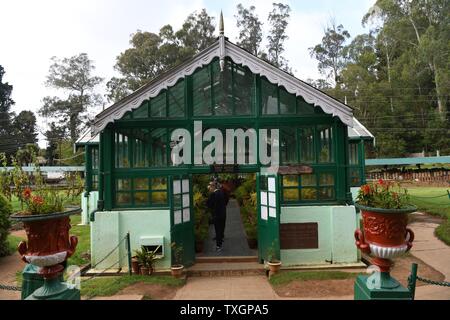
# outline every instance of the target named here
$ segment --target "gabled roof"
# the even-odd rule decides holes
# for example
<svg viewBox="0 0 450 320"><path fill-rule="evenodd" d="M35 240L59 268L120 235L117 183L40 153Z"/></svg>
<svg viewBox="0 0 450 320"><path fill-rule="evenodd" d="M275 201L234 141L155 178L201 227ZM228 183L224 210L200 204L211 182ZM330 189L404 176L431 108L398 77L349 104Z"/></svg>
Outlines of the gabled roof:
<svg viewBox="0 0 450 320"><path fill-rule="evenodd" d="M363 125L355 118L353 118L353 127L348 127L348 135L349 139L355 139L364 138L373 140L375 139L372 133Z"/></svg>
<svg viewBox="0 0 450 320"><path fill-rule="evenodd" d="M249 68L252 73L265 77L272 83L282 86L290 93L301 97L308 103L321 108L324 112L338 117L342 122L353 128L353 119L352 108L282 70L255 56L227 40L222 34L215 43L190 59L166 72L157 77L128 96L119 101L103 111L96 116L92 128L92 136L103 130L108 124L123 117L125 113L139 107L143 101L156 96L163 90L175 85L178 80L194 73L195 70L209 64L215 58L219 58L223 67L224 57L229 57L233 62Z"/></svg>
<svg viewBox="0 0 450 320"><path fill-rule="evenodd" d="M76 141L75 144L75 146L80 146L88 144L98 144L99 142L99 135L97 134L93 134L91 129L89 128L87 128Z"/></svg>

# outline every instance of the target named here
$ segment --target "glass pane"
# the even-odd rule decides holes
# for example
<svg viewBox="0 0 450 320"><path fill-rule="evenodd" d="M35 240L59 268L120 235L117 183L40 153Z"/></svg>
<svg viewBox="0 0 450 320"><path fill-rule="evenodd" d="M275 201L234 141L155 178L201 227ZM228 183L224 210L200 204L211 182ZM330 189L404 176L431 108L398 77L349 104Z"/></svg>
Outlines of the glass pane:
<svg viewBox="0 0 450 320"><path fill-rule="evenodd" d="M182 195L180 194L176 194L178 195L173 195L173 207L176 208L181 208L182 206ZM152 202L153 200L153 194L167 194L164 192L152 192Z"/></svg>
<svg viewBox="0 0 450 320"><path fill-rule="evenodd" d="M283 191L283 197L284 201L298 201L299 199L299 190L296 188L284 188Z"/></svg>
<svg viewBox="0 0 450 320"><path fill-rule="evenodd" d="M297 100L297 114L302 115L302 114L309 115L314 114L314 106L311 105L306 102L302 97L298 97Z"/></svg>
<svg viewBox="0 0 450 320"><path fill-rule="evenodd" d="M301 199L304 200L314 200L317 198L316 193L317 195L316 189L312 188L305 188L301 189Z"/></svg>
<svg viewBox="0 0 450 320"><path fill-rule="evenodd" d="M327 200L334 199L334 188L319 188L319 199Z"/></svg>
<svg viewBox="0 0 450 320"><path fill-rule="evenodd" d="M117 194L116 192L116 204L119 205L131 204L131 193L127 192L126 193L122 192L118 192Z"/></svg>
<svg viewBox="0 0 450 320"><path fill-rule="evenodd" d="M151 99L150 103L151 111L151 117L166 117L166 93L167 92L163 91L156 97Z"/></svg>
<svg viewBox="0 0 450 320"><path fill-rule="evenodd" d="M295 114L296 112L296 96L287 92L284 88L280 88L280 114Z"/></svg>
<svg viewBox="0 0 450 320"><path fill-rule="evenodd" d="M231 101L232 91L231 87L232 83L231 74L232 62L226 59L224 70L222 73L218 62L216 62L211 65L213 74L213 93L214 103L213 101L214 114L219 115L228 115L232 114L232 99Z"/></svg>
<svg viewBox="0 0 450 320"><path fill-rule="evenodd" d="M332 131L331 127L327 126L318 126L319 142L319 162L333 162L332 143Z"/></svg>
<svg viewBox="0 0 450 320"><path fill-rule="evenodd" d="M184 117L185 113L185 109L184 88L184 80L183 80L179 82L173 87L168 90L169 98L169 117Z"/></svg>
<svg viewBox="0 0 450 320"><path fill-rule="evenodd" d="M359 164L358 153L358 144L356 143L349 143L349 164L353 165L357 165Z"/></svg>
<svg viewBox="0 0 450 320"><path fill-rule="evenodd" d="M254 103L254 88L253 84L254 80L253 75L248 69L234 64L234 68L233 79L234 82L233 87L235 114L238 115L249 115L252 111L252 107Z"/></svg>
<svg viewBox="0 0 450 320"><path fill-rule="evenodd" d="M265 176L261 175L260 178L260 189L262 190L266 190L268 189L267 176Z"/></svg>
<svg viewBox="0 0 450 320"><path fill-rule="evenodd" d="M313 174L302 174L301 176L300 174L301 184L302 187L307 186L316 186L316 176Z"/></svg>
<svg viewBox="0 0 450 320"><path fill-rule="evenodd" d="M117 179L116 182L116 190L121 191L126 191L131 190L131 179Z"/></svg>
<svg viewBox="0 0 450 320"><path fill-rule="evenodd" d="M307 128L301 128L300 131L300 162L303 163L311 163L315 162L314 139L314 129L311 127Z"/></svg>
<svg viewBox="0 0 450 320"><path fill-rule="evenodd" d="M297 163L297 145L296 128L282 128L281 131L281 144L280 148L281 154L281 160L282 164L292 164Z"/></svg>
<svg viewBox="0 0 450 320"><path fill-rule="evenodd" d="M145 101L139 108L132 111L133 115L133 118L136 119L144 118L148 118L148 101Z"/></svg>
<svg viewBox="0 0 450 320"><path fill-rule="evenodd" d="M296 175L284 175L283 178L283 186L298 186L298 176Z"/></svg>
<svg viewBox="0 0 450 320"><path fill-rule="evenodd" d="M93 147L92 150L92 169L98 169L99 161L99 151L98 147Z"/></svg>
<svg viewBox="0 0 450 320"><path fill-rule="evenodd" d="M151 135L151 160L150 167L157 167L166 166L167 162L166 145L166 129L162 128L152 130Z"/></svg>
<svg viewBox="0 0 450 320"><path fill-rule="evenodd" d="M193 84L193 112L194 116L207 115L211 115L211 79L210 70L208 66L207 66L194 73L192 78Z"/></svg>
<svg viewBox="0 0 450 320"><path fill-rule="evenodd" d="M134 167L140 168L148 166L148 155L149 143L150 137L149 130L145 129L141 129L137 130L134 130L133 134L134 136L133 152L134 163Z"/></svg>
<svg viewBox="0 0 450 320"><path fill-rule="evenodd" d="M128 152L129 144L129 140L128 136L123 133L116 133L115 136L115 158L116 167L121 168L129 167Z"/></svg>
<svg viewBox="0 0 450 320"><path fill-rule="evenodd" d="M135 205L148 205L149 203L149 193L147 192L135 192L134 195L134 201Z"/></svg>
<svg viewBox="0 0 450 320"><path fill-rule="evenodd" d="M134 190L149 190L149 179L147 178L135 178L134 181Z"/></svg>
<svg viewBox="0 0 450 320"><path fill-rule="evenodd" d="M319 185L324 186L334 186L334 175L330 173L320 173L319 176Z"/></svg>
<svg viewBox="0 0 450 320"><path fill-rule="evenodd" d="M98 176L97 174L93 174L92 177L92 190L98 190Z"/></svg>
<svg viewBox="0 0 450 320"><path fill-rule="evenodd" d="M262 78L261 80L262 102L262 114L278 114L278 103L277 90L277 86Z"/></svg>
<svg viewBox="0 0 450 320"><path fill-rule="evenodd" d="M152 178L151 181L151 189L154 190L167 190L167 182L166 178L162 177L157 177L159 178Z"/></svg>

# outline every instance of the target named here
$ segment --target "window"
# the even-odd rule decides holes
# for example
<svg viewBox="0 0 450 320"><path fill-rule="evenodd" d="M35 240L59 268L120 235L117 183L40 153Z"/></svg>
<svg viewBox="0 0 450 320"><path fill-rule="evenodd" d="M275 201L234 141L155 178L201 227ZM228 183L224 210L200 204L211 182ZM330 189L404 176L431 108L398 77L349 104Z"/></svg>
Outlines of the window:
<svg viewBox="0 0 450 320"><path fill-rule="evenodd" d="M332 149L332 128L329 126L321 126L317 126L317 127L319 142L319 162L322 163L327 163L332 162L334 161L334 157Z"/></svg>
<svg viewBox="0 0 450 320"><path fill-rule="evenodd" d="M129 158L129 138L127 134L128 132L124 131L126 132L116 132L115 135L115 163L117 168L126 168L130 167Z"/></svg>
<svg viewBox="0 0 450 320"><path fill-rule="evenodd" d="M154 118L162 118L166 117L166 91L162 91L159 95L154 98L151 99L150 103L151 113L151 117Z"/></svg>
<svg viewBox="0 0 450 320"><path fill-rule="evenodd" d="M313 163L315 162L314 131L314 127L307 127L305 128L300 128L299 131L299 135L300 139L299 143L300 155L300 162L303 163Z"/></svg>
<svg viewBox="0 0 450 320"><path fill-rule="evenodd" d="M360 151L359 141L350 141L348 147L349 163L348 174L349 184L353 187L362 185L364 180L363 174L364 171L361 164L359 160L359 149Z"/></svg>
<svg viewBox="0 0 450 320"><path fill-rule="evenodd" d="M254 103L254 79L253 75L249 70L238 65L234 64L233 67L233 93L235 113L237 115L251 115Z"/></svg>
<svg viewBox="0 0 450 320"><path fill-rule="evenodd" d="M293 164L298 163L297 156L297 128L281 128L280 133L281 137L280 138L280 155L282 164Z"/></svg>
<svg viewBox="0 0 450 320"><path fill-rule="evenodd" d="M167 165L167 132L166 128L160 128L151 130L151 154L150 167L161 167Z"/></svg>
<svg viewBox="0 0 450 320"><path fill-rule="evenodd" d="M213 115L231 115L233 112L233 108L231 96L232 96L232 64L230 60L226 60L225 64L224 71L221 71L220 68L219 63L214 63L211 65L213 78Z"/></svg>
<svg viewBox="0 0 450 320"><path fill-rule="evenodd" d="M193 87L193 112L194 116L203 116L212 114L210 106L211 106L211 73L209 67L205 67L194 73L192 77Z"/></svg>
<svg viewBox="0 0 450 320"><path fill-rule="evenodd" d="M265 115L271 115L278 114L278 90L277 86L262 78L261 81L262 108L262 114Z"/></svg>
<svg viewBox="0 0 450 320"><path fill-rule="evenodd" d="M141 177L137 178L122 178L116 179L116 207L143 207L164 206L168 204L167 197L167 181L166 177Z"/></svg>
<svg viewBox="0 0 450 320"><path fill-rule="evenodd" d="M169 117L171 118L175 118L184 117L185 115L185 91L184 82L183 80L179 82L174 86L168 90L169 102Z"/></svg>
<svg viewBox="0 0 450 320"><path fill-rule="evenodd" d="M139 129L133 131L133 143L132 154L134 158L133 161L133 167L139 168L148 167L149 140L150 138L149 129Z"/></svg>
<svg viewBox="0 0 450 320"><path fill-rule="evenodd" d="M296 112L296 96L287 92L284 88L280 88L279 93L280 97L279 102L280 100L280 111L279 113L283 115L286 114L295 114Z"/></svg>
<svg viewBox="0 0 450 320"><path fill-rule="evenodd" d="M284 203L313 202L332 200L335 200L335 177L333 172L318 172L318 173L291 175L282 175L282 182L283 190L282 195Z"/></svg>
<svg viewBox="0 0 450 320"><path fill-rule="evenodd" d="M139 108L132 111L133 119L148 118L149 113L148 112L149 102L147 101L145 101Z"/></svg>

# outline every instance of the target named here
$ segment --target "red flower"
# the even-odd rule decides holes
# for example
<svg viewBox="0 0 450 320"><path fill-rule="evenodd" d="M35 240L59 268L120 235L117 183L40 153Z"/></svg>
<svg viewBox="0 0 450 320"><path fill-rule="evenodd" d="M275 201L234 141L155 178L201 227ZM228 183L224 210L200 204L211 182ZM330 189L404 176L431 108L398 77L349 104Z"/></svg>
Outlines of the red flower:
<svg viewBox="0 0 450 320"><path fill-rule="evenodd" d="M28 186L27 189L26 187L22 193L23 198L28 199L31 197L32 190L31 192L31 190Z"/></svg>
<svg viewBox="0 0 450 320"><path fill-rule="evenodd" d="M361 189L364 195L368 195L369 194L371 190L370 185L365 185L361 186Z"/></svg>
<svg viewBox="0 0 450 320"><path fill-rule="evenodd" d="M378 181L378 184L383 185L385 184L385 181L384 180L380 178Z"/></svg>
<svg viewBox="0 0 450 320"><path fill-rule="evenodd" d="M40 196L33 196L32 198L32 202L37 205L42 205L44 203L44 199Z"/></svg>

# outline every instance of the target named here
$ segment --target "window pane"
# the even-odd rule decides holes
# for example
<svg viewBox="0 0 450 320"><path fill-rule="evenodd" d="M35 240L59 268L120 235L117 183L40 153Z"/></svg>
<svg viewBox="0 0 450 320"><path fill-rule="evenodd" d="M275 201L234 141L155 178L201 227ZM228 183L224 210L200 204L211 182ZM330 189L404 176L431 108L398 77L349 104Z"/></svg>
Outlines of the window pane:
<svg viewBox="0 0 450 320"><path fill-rule="evenodd" d="M194 73L192 78L193 82L193 112L194 116L207 115L211 115L211 83L210 70L208 66L207 66Z"/></svg>
<svg viewBox="0 0 450 320"><path fill-rule="evenodd" d="M316 186L316 175L312 174L303 174L299 177L301 177L301 185L302 187L307 186Z"/></svg>
<svg viewBox="0 0 450 320"><path fill-rule="evenodd" d="M185 109L184 88L184 80L183 80L179 82L173 87L168 90L169 98L169 117L184 117L185 113Z"/></svg>
<svg viewBox="0 0 450 320"><path fill-rule="evenodd" d="M116 204L119 205L131 204L131 193L127 192L119 192L117 193L116 194Z"/></svg>
<svg viewBox="0 0 450 320"><path fill-rule="evenodd" d="M301 115L306 114L304 115L309 115L314 114L314 107L306 102L302 97L298 97L297 100L297 114Z"/></svg>
<svg viewBox="0 0 450 320"><path fill-rule="evenodd" d="M319 188L319 199L327 200L334 199L334 188L330 188L330 187L328 188Z"/></svg>
<svg viewBox="0 0 450 320"><path fill-rule="evenodd" d="M140 107L132 112L133 114L133 118L135 119L144 118L148 118L148 101L145 101Z"/></svg>
<svg viewBox="0 0 450 320"><path fill-rule="evenodd" d="M311 127L307 128L301 128L300 131L300 162L303 163L311 163L315 162L314 139L314 129Z"/></svg>
<svg viewBox="0 0 450 320"><path fill-rule="evenodd" d="M150 133L149 135L149 130L145 129L141 129L139 130L134 130L134 139L133 150L132 155L133 153L134 162L133 166L138 168L147 167L148 165L148 153L149 139Z"/></svg>
<svg viewBox="0 0 450 320"><path fill-rule="evenodd" d="M116 182L116 190L121 191L126 191L131 190L131 179L117 179Z"/></svg>
<svg viewBox="0 0 450 320"><path fill-rule="evenodd" d="M234 99L235 115L246 115L251 114L254 101L254 96L253 89L254 91L253 80L254 82L253 74L249 70L238 65L234 64L234 72L233 77L234 85L233 89Z"/></svg>
<svg viewBox="0 0 450 320"><path fill-rule="evenodd" d="M359 164L358 153L358 144L356 143L349 143L349 164L353 165L357 165Z"/></svg>
<svg viewBox="0 0 450 320"><path fill-rule="evenodd" d="M226 59L224 70L222 73L218 62L216 62L211 65L213 74L213 93L214 101L213 105L214 109L214 114L219 115L228 115L232 114L232 102L231 97L232 93L231 86L232 85L231 76L232 62Z"/></svg>
<svg viewBox="0 0 450 320"><path fill-rule="evenodd" d="M151 198L152 204L166 204L167 202L167 192L152 192L152 196Z"/></svg>
<svg viewBox="0 0 450 320"><path fill-rule="evenodd" d="M314 200L317 198L316 193L317 195L316 189L312 188L305 188L301 189L301 199L304 200Z"/></svg>
<svg viewBox="0 0 450 320"><path fill-rule="evenodd" d="M277 90L277 86L262 78L261 80L262 102L262 114L278 114L278 103Z"/></svg>
<svg viewBox="0 0 450 320"><path fill-rule="evenodd" d="M283 186L298 186L298 176L296 175L284 175L283 178Z"/></svg>
<svg viewBox="0 0 450 320"><path fill-rule="evenodd" d="M134 181L134 190L148 190L149 188L149 179L147 178L135 178Z"/></svg>
<svg viewBox="0 0 450 320"><path fill-rule="evenodd" d="M261 175L260 178L260 189L262 190L266 190L268 189L267 176L265 176Z"/></svg>
<svg viewBox="0 0 450 320"><path fill-rule="evenodd" d="M151 111L151 117L166 117L166 93L167 92L163 91L156 97L151 99L150 103Z"/></svg>
<svg viewBox="0 0 450 320"><path fill-rule="evenodd" d="M173 195L173 207L176 208L181 208L182 204L182 195L180 194L175 194L177 195ZM152 202L153 200L153 194L156 193L154 194L161 193L165 193L163 192L152 192Z"/></svg>
<svg viewBox="0 0 450 320"><path fill-rule="evenodd" d="M330 173L320 173L319 176L319 185L322 186L333 186L334 184L334 175Z"/></svg>
<svg viewBox="0 0 450 320"><path fill-rule="evenodd" d="M166 166L167 161L166 146L166 129L162 128L152 130L151 135L151 160L150 167L157 167Z"/></svg>
<svg viewBox="0 0 450 320"><path fill-rule="evenodd" d="M319 162L333 162L332 141L332 131L331 127L327 126L318 126L319 142Z"/></svg>
<svg viewBox="0 0 450 320"><path fill-rule="evenodd" d="M284 188L283 191L283 200L286 201L298 201L299 199L299 190L296 188Z"/></svg>
<svg viewBox="0 0 450 320"><path fill-rule="evenodd" d="M128 136L123 133L116 133L115 136L115 154L116 160L115 158L116 167L121 168L129 167L128 152L129 144L129 140Z"/></svg>
<svg viewBox="0 0 450 320"><path fill-rule="evenodd" d="M148 205L149 203L149 193L147 192L135 192L134 195L134 201L135 205Z"/></svg>
<svg viewBox="0 0 450 320"><path fill-rule="evenodd" d="M296 96L287 92L284 88L280 88L280 114L295 114L296 112Z"/></svg>
<svg viewBox="0 0 450 320"><path fill-rule="evenodd" d="M166 178L162 177L157 177L159 178L152 178L151 181L151 189L154 190L167 190L167 182Z"/></svg>
<svg viewBox="0 0 450 320"><path fill-rule="evenodd" d="M99 159L99 148L97 147L92 147L92 169L98 169Z"/></svg>
<svg viewBox="0 0 450 320"><path fill-rule="evenodd" d="M281 131L281 144L280 148L281 154L281 162L284 164L290 164L297 163L297 150L296 128L282 128Z"/></svg>

